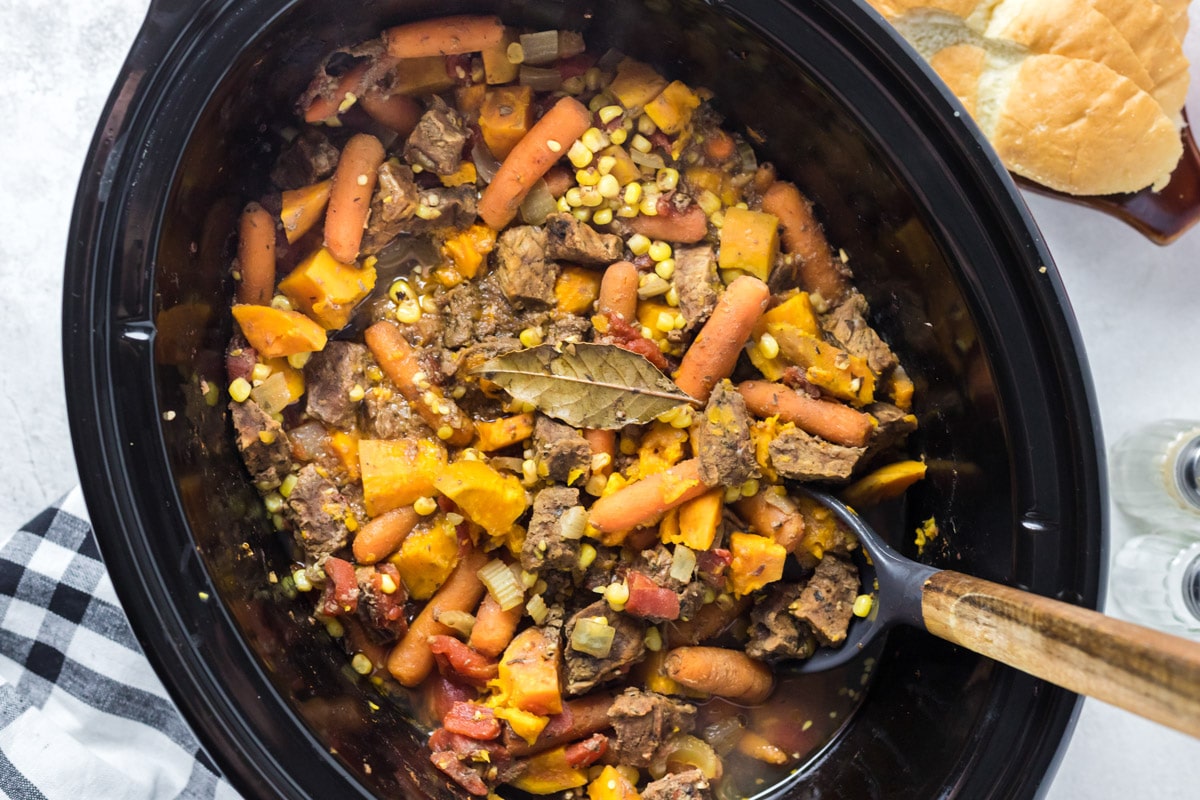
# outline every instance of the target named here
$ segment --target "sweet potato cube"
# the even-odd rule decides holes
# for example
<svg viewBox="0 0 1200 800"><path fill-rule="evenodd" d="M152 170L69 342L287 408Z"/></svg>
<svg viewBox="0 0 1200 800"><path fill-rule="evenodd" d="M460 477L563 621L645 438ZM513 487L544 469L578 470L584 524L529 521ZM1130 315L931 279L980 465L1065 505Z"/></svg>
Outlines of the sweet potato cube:
<svg viewBox="0 0 1200 800"><path fill-rule="evenodd" d="M899 496L911 485L925 476L926 466L923 461L906 460L889 464L868 474L846 488L842 494L843 501L855 508L868 507Z"/></svg>
<svg viewBox="0 0 1200 800"><path fill-rule="evenodd" d="M735 207L727 208L724 217L724 223L721 229L718 265L722 270L739 270L766 281L774 264L779 245L778 234L778 218L770 214Z"/></svg>
<svg viewBox="0 0 1200 800"><path fill-rule="evenodd" d="M232 307L232 313L247 340L262 357L284 357L305 352L315 352L323 349L327 339L325 329L301 313L263 305L237 304Z"/></svg>
<svg viewBox="0 0 1200 800"><path fill-rule="evenodd" d="M674 524L675 530L664 530L660 526L660 534L663 542L670 544L682 544L696 551L708 550L712 545L722 514L724 489L717 488L681 505L675 517Z"/></svg>
<svg viewBox="0 0 1200 800"><path fill-rule="evenodd" d="M618 65L616 75L609 87L609 91L625 109L631 109L642 107L662 92L669 83L649 65L631 58L625 58Z"/></svg>
<svg viewBox="0 0 1200 800"><path fill-rule="evenodd" d="M503 449L526 440L532 436L535 418L531 412L517 415L502 418L492 421L476 422L474 428L477 439L473 447L483 452L491 452Z"/></svg>
<svg viewBox="0 0 1200 800"><path fill-rule="evenodd" d="M519 479L512 475L503 474L487 464L477 461L460 461L447 466L434 480L434 487L447 497L454 501L464 515L483 528L493 537L504 537L527 507L525 491Z"/></svg>
<svg viewBox="0 0 1200 800"><path fill-rule="evenodd" d="M429 439L409 440L376 440L364 439L357 444L366 510L373 517L400 506L411 504L421 497L433 495L435 490L434 481L446 465L446 453L441 444Z"/></svg>
<svg viewBox="0 0 1200 800"><path fill-rule="evenodd" d="M324 246L301 263L279 283L279 290L290 300L294 307L301 310L327 330L341 329L348 323L356 305L374 289L377 275L373 266L360 267L340 263Z"/></svg>
<svg viewBox="0 0 1200 800"><path fill-rule="evenodd" d="M294 243L315 226L322 216L329 200L332 183L330 179L315 184L282 192L282 210L280 215L286 238L289 243Z"/></svg>
<svg viewBox="0 0 1200 800"><path fill-rule="evenodd" d="M444 516L439 515L428 523L420 525L406 536L398 553L388 559L397 569L410 597L417 600L429 599L445 581L457 563L459 550L456 528L447 521Z"/></svg>
<svg viewBox="0 0 1200 800"><path fill-rule="evenodd" d="M693 112L700 104L700 98L683 82L676 80L667 85L657 97L645 104L645 113L663 133L671 135L681 132L689 123Z"/></svg>
<svg viewBox="0 0 1200 800"><path fill-rule="evenodd" d="M566 313L575 314L585 314L590 312L599 295L601 274L593 270L568 266L561 270L554 289L558 309Z"/></svg>
<svg viewBox="0 0 1200 800"><path fill-rule="evenodd" d="M733 593L737 596L743 596L782 578L787 552L785 548L767 537L746 533L736 532L730 535L730 548L732 555L732 562L729 568L729 579Z"/></svg>
<svg viewBox="0 0 1200 800"><path fill-rule="evenodd" d="M543 629L535 626L528 628L516 636L508 646L500 660L498 677L501 686L507 693L507 704L527 712L539 715L561 714L563 706L560 687L558 643L549 638Z"/></svg>
<svg viewBox="0 0 1200 800"><path fill-rule="evenodd" d="M487 91L480 109L479 124L485 143L495 157L503 161L533 124L532 101L532 87L518 85L495 88Z"/></svg>
<svg viewBox="0 0 1200 800"><path fill-rule="evenodd" d="M480 53L484 68L486 85L492 85L505 84L515 80L519 73L519 66L508 59L508 47L519 39L512 28L505 28L504 34L500 41L483 49Z"/></svg>
<svg viewBox="0 0 1200 800"><path fill-rule="evenodd" d="M451 88L455 85L455 81L448 72L444 56L436 55L434 56L400 59L392 70L393 79L391 92L408 95L422 95L440 92Z"/></svg>
<svg viewBox="0 0 1200 800"><path fill-rule="evenodd" d="M526 768L519 777L511 781L511 785L520 790L537 795L549 795L584 786L588 783L587 769L571 767L566 758L565 747L559 747L536 755L528 759Z"/></svg>

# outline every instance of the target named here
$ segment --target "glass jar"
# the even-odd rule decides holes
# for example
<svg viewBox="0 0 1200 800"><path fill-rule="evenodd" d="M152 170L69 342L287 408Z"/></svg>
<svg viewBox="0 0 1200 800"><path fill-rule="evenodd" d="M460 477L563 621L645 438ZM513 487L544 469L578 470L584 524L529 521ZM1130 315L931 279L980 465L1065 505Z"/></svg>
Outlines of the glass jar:
<svg viewBox="0 0 1200 800"><path fill-rule="evenodd" d="M1127 514L1155 525L1200 524L1200 422L1173 419L1152 423L1129 433L1113 446L1111 492L1119 508Z"/></svg>
<svg viewBox="0 0 1200 800"><path fill-rule="evenodd" d="M1131 538L1116 555L1110 579L1113 597L1120 609L1134 621L1172 633L1200 639L1200 535L1193 531L1165 529Z"/></svg>

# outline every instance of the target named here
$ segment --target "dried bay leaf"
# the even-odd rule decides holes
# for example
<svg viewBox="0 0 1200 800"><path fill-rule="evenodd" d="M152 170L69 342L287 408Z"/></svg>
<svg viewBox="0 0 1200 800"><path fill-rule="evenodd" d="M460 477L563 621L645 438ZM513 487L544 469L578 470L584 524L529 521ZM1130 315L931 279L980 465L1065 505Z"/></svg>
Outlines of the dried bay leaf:
<svg viewBox="0 0 1200 800"><path fill-rule="evenodd" d="M578 428L615 429L631 423L646 423L682 404L699 404L696 400L680 390L674 383L642 356L614 345L580 343L567 345L560 351L548 344L495 357L475 372L501 386L514 398L533 405L541 412Z"/></svg>

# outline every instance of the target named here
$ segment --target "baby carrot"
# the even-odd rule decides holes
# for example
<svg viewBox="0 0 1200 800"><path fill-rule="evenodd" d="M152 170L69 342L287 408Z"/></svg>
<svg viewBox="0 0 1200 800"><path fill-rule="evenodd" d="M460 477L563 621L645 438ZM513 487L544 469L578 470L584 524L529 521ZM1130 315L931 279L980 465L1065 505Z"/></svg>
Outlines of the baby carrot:
<svg viewBox="0 0 1200 800"><path fill-rule="evenodd" d="M439 388L428 381L413 349L396 326L386 321L379 321L365 331L364 339L380 367L427 424L434 430L439 439L451 445L464 446L474 437L474 427L469 417L465 415L452 399L444 396Z"/></svg>
<svg viewBox="0 0 1200 800"><path fill-rule="evenodd" d="M423 112L421 105L412 97L401 94L388 95L376 88L366 92L359 101L364 111L376 121L403 136L408 136L416 126Z"/></svg>
<svg viewBox="0 0 1200 800"><path fill-rule="evenodd" d="M237 293L237 301L244 304L269 305L274 289L276 266L275 253L276 231L273 216L256 202L250 202L243 211L239 222L238 267L240 278Z"/></svg>
<svg viewBox="0 0 1200 800"><path fill-rule="evenodd" d="M573 742L609 727L611 723L607 712L613 701L613 695L607 692L599 692L565 702L562 713L551 716L549 722L532 745L519 736L511 733L511 729L505 731L505 743L511 755L519 757L538 753Z"/></svg>
<svg viewBox="0 0 1200 800"><path fill-rule="evenodd" d="M840 445L851 447L860 447L866 444L875 426L873 419L870 415L834 401L814 398L777 383L751 380L743 382L736 387L746 401L747 407L754 414L761 417L777 415L782 422L791 422L804 431Z"/></svg>
<svg viewBox="0 0 1200 800"><path fill-rule="evenodd" d="M710 488L700 479L699 460L693 458L679 463L662 472L653 474L628 484L615 492L599 499L592 505L588 521L600 533L605 544L617 544L633 529L651 523L664 513L702 494Z"/></svg>
<svg viewBox="0 0 1200 800"><path fill-rule="evenodd" d="M836 261L820 225L814 217L811 204L793 184L781 181L771 185L762 198L762 210L778 217L784 249L787 253L799 256L801 280L805 290L818 293L828 302L836 304L847 291L847 279L842 268Z"/></svg>
<svg viewBox="0 0 1200 800"><path fill-rule="evenodd" d="M687 620L675 621L667 624L666 630L667 639L671 645L696 645L714 638L723 632L751 606L752 598L747 595L736 598L728 598L729 602L724 602L720 599L716 602L703 605L694 615Z"/></svg>
<svg viewBox="0 0 1200 800"><path fill-rule="evenodd" d="M525 612L524 606L519 604L505 611L490 593L484 597L476 613L476 620L471 632L468 643L470 647L486 656L494 658L500 656L511 641L518 625Z"/></svg>
<svg viewBox="0 0 1200 800"><path fill-rule="evenodd" d="M421 518L411 506L403 506L384 513L371 520L356 532L352 547L356 561L360 564L371 565L390 555L398 549L416 524Z"/></svg>
<svg viewBox="0 0 1200 800"><path fill-rule="evenodd" d="M652 216L639 215L629 221L631 229L649 238L678 243L695 243L704 239L708 231L708 221L703 209L693 204L685 212L669 215L659 214Z"/></svg>
<svg viewBox="0 0 1200 800"><path fill-rule="evenodd" d="M721 295L712 314L701 329L692 345L685 353L675 377L675 382L684 392L701 401L706 401L717 383L730 375L741 351L755 324L764 312L770 297L770 291L765 283L755 277L744 275L732 282Z"/></svg>
<svg viewBox="0 0 1200 800"><path fill-rule="evenodd" d="M305 122L316 123L323 122L337 116L342 104L349 93L357 93L370 65L369 62L359 65L340 76L334 89L326 94L320 94L313 98L304 113Z"/></svg>
<svg viewBox="0 0 1200 800"><path fill-rule="evenodd" d="M781 487L767 486L753 496L737 501L734 505L735 510L755 532L770 538L790 552L794 552L802 540L805 528L804 520L798 509Z"/></svg>
<svg viewBox="0 0 1200 800"><path fill-rule="evenodd" d="M478 16L460 15L420 21L394 27L385 31L384 36L390 56L401 58L413 58L450 55L477 52L499 43L504 35L504 24L495 16Z"/></svg>
<svg viewBox="0 0 1200 800"><path fill-rule="evenodd" d="M629 261L619 261L612 264L604 271L600 286L597 310L600 314L618 314L627 322L631 322L635 319L638 299L637 292L639 281L638 269Z"/></svg>
<svg viewBox="0 0 1200 800"><path fill-rule="evenodd" d="M378 169L385 159L385 151L379 140L368 134L357 134L348 141L342 151L335 171L327 210L324 230L326 247L337 260L346 264L353 264L358 256L365 224L376 182Z"/></svg>
<svg viewBox="0 0 1200 800"><path fill-rule="evenodd" d="M739 651L721 647L677 647L668 653L664 662L664 671L668 677L680 684L691 689L735 701L753 705L765 701L773 689L773 677L771 668Z"/></svg>
<svg viewBox="0 0 1200 800"><path fill-rule="evenodd" d="M445 582L413 621L404 637L400 640L388 655L387 667L392 676L404 686L416 686L428 676L434 667L434 657L429 645L429 637L437 635L453 635L453 629L437 621L436 617L450 611L472 612L486 591L476 573L490 560L487 554L470 548L462 557Z"/></svg>
<svg viewBox="0 0 1200 800"><path fill-rule="evenodd" d="M501 230L512 220L529 190L567 151L571 144L592 125L592 115L587 108L572 97L563 97L541 117L517 143L501 165L492 181L484 190L477 206L478 213L487 225L495 230Z"/></svg>

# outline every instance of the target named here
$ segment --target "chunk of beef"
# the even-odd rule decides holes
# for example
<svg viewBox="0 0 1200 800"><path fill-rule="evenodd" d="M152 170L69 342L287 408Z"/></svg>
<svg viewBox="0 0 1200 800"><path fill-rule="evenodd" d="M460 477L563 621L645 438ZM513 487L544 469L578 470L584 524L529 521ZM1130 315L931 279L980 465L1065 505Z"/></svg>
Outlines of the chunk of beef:
<svg viewBox="0 0 1200 800"><path fill-rule="evenodd" d="M369 438L382 439L404 439L425 437L431 435L431 430L389 379L385 378L377 384L366 390L363 403L364 415L364 432Z"/></svg>
<svg viewBox="0 0 1200 800"><path fill-rule="evenodd" d="M435 94L430 105L405 143L403 155L408 162L439 175L450 175L459 168L467 137L458 114Z"/></svg>
<svg viewBox="0 0 1200 800"><path fill-rule="evenodd" d="M332 481L321 475L316 466L310 464L302 468L297 476L297 481L287 500L288 516L292 523L296 541L301 546L309 563L315 563L346 546L350 534L344 519L352 513L350 506Z"/></svg>
<svg viewBox="0 0 1200 800"><path fill-rule="evenodd" d="M372 566L356 568L355 572L358 589L358 613L365 623L365 629L376 643L389 643L404 635L408 628L404 606L407 594L397 568L388 562Z"/></svg>
<svg viewBox="0 0 1200 800"><path fill-rule="evenodd" d="M455 287L447 293L443 316L445 323L443 338L444 346L453 349L464 347L472 342L475 334L475 323L481 313L481 296L474 283L466 283Z"/></svg>
<svg viewBox="0 0 1200 800"><path fill-rule="evenodd" d="M577 489L562 487L548 487L538 492L534 498L532 514L520 556L522 567L531 573L544 569L559 572L569 572L578 564L581 542L577 535L582 534L582 525L575 525L587 516L579 502L579 493ZM564 531L573 525L579 529L567 531L571 538L564 537Z"/></svg>
<svg viewBox="0 0 1200 800"><path fill-rule="evenodd" d="M809 626L802 623L789 612L789 608L799 599L804 587L799 584L778 583L770 586L765 593L756 603L751 613L751 623L748 630L749 640L746 647L747 656L760 660L766 660L782 658L809 658L815 650L816 641Z"/></svg>
<svg viewBox="0 0 1200 800"><path fill-rule="evenodd" d="M480 280L469 282L456 287L448 293L443 313L447 334L446 347L464 347L473 341L481 343L492 337L510 337L514 339L526 328L543 326L549 317L545 310L516 310L507 298L496 275L490 274ZM518 343L514 349L522 346Z"/></svg>
<svg viewBox="0 0 1200 800"><path fill-rule="evenodd" d="M789 606L791 613L798 619L808 623L819 642L827 646L838 644L845 640L853 611L853 605L860 586L857 568L849 560L826 552L797 600Z"/></svg>
<svg viewBox="0 0 1200 800"><path fill-rule="evenodd" d="M465 348L459 352L455 364L454 374L458 376L460 380L466 380L472 377L473 372L481 367L492 359L513 351L521 349L522 345L517 338L509 336L489 336Z"/></svg>
<svg viewBox="0 0 1200 800"><path fill-rule="evenodd" d="M419 235L449 228L458 230L467 228L474 223L477 217L477 193L473 184L454 187L437 187L420 190L418 194L418 206L417 213L406 221L401 229L402 234Z"/></svg>
<svg viewBox="0 0 1200 800"><path fill-rule="evenodd" d="M366 230L363 237L362 252L367 255L377 254L403 231L416 212L419 199L419 192L410 167L386 161L378 170L377 188L373 196Z"/></svg>
<svg viewBox="0 0 1200 800"><path fill-rule="evenodd" d="M783 477L800 481L811 480L842 481L848 479L866 450L862 447L847 447L835 444L792 427L781 432L769 443L768 450L773 468Z"/></svg>
<svg viewBox="0 0 1200 800"><path fill-rule="evenodd" d="M750 419L744 398L727 379L715 386L696 430L696 440L702 480L710 486L740 486L754 474L757 468L754 447L750 434Z"/></svg>
<svg viewBox="0 0 1200 800"><path fill-rule="evenodd" d="M611 609L607 601L602 599L577 612L566 624L564 656L567 694L572 697L585 694L604 682L626 675L633 666L645 657L644 635L645 625ZM600 658L575 650L570 643L577 621L585 617L603 617L615 632L609 656Z"/></svg>
<svg viewBox="0 0 1200 800"><path fill-rule="evenodd" d="M620 259L625 247L618 235L600 233L588 224L579 221L572 214L556 213L546 218L545 227L546 256L551 259L593 266L605 266Z"/></svg>
<svg viewBox="0 0 1200 800"><path fill-rule="evenodd" d="M695 706L671 698L660 694L631 687L615 698L608 711L608 715L616 734L616 742L610 749L611 756L617 763L647 768L653 760L655 753L664 740L676 733L689 733L694 729Z"/></svg>
<svg viewBox="0 0 1200 800"><path fill-rule="evenodd" d="M558 267L546 261L546 235L544 229L533 226L518 226L505 230L499 238L495 252L496 274L499 287L508 301L519 307L539 307L550 306L555 303L554 287L558 276Z"/></svg>
<svg viewBox="0 0 1200 800"><path fill-rule="evenodd" d="M699 327L709 316L717 304L717 262L712 246L700 245L675 249L675 265L674 282L679 298L679 309L686 323L684 330L688 331Z"/></svg>
<svg viewBox="0 0 1200 800"><path fill-rule="evenodd" d="M252 399L248 399L241 403L231 402L229 407L236 434L236 443L245 464L257 485L264 490L277 488L291 469L290 445L288 437L281 426Z"/></svg>
<svg viewBox="0 0 1200 800"><path fill-rule="evenodd" d="M853 291L842 302L820 318L821 327L849 353L864 358L871 370L877 374L885 373L898 365L898 360L889 347L865 319L868 309L867 301L861 293Z"/></svg>
<svg viewBox="0 0 1200 800"><path fill-rule="evenodd" d="M642 800L711 800L712 794L709 781L700 769L693 769L683 772L668 774L662 778L650 783L642 790L641 795Z"/></svg>
<svg viewBox="0 0 1200 800"><path fill-rule="evenodd" d="M863 410L872 415L877 423L867 447L867 453L863 460L869 460L876 455L902 443L907 436L917 428L917 420L914 415L888 403L878 402L866 406Z"/></svg>
<svg viewBox="0 0 1200 800"><path fill-rule="evenodd" d="M332 175L340 155L339 151L318 127L307 126L302 133L283 149L272 170L270 176L273 183L282 190L290 190L313 184Z"/></svg>
<svg viewBox="0 0 1200 800"><path fill-rule="evenodd" d="M366 386L365 371L369 357L367 348L360 344L342 341L330 341L323 350L313 354L304 369L308 414L334 427L347 428L353 425L360 399L352 399L363 392Z"/></svg>
<svg viewBox="0 0 1200 800"><path fill-rule="evenodd" d="M568 343L585 341L592 328L591 320L587 317L571 314L565 314L552 317L549 322L544 342L555 346Z"/></svg>
<svg viewBox="0 0 1200 800"><path fill-rule="evenodd" d="M590 475L591 449L579 430L539 413L535 420L533 436L534 448L538 460L545 465L547 478L558 483L575 484L585 483Z"/></svg>

